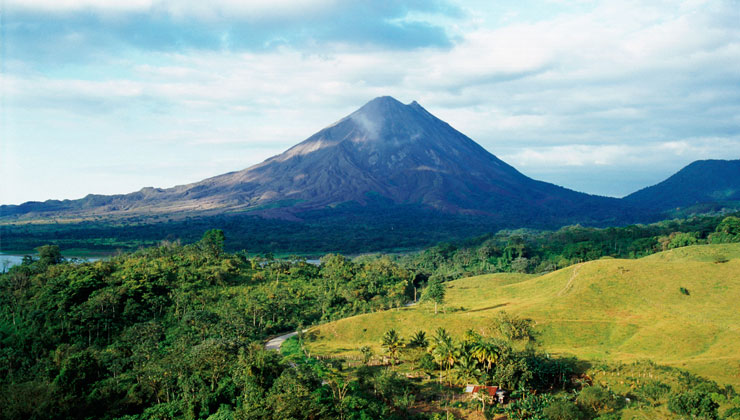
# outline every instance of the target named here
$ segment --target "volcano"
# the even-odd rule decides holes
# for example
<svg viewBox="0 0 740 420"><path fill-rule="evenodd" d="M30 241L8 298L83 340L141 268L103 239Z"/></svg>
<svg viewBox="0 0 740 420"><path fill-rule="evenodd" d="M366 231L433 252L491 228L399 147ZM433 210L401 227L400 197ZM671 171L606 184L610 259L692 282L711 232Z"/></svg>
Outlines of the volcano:
<svg viewBox="0 0 740 420"><path fill-rule="evenodd" d="M45 213L53 213L58 217L70 216L199 213L205 214L250 213L266 217L301 220L306 212L336 209L382 203L382 212L392 212L396 206L410 206L443 214L472 215L497 220L510 227L553 227L570 223L619 223L629 212L629 205L617 199L588 195L527 177L483 148L475 142L429 112L416 102L404 104L389 96L383 96L372 100L356 111L282 153L241 171L228 173L195 183L166 189L145 188L135 193L111 196L91 195L79 200L31 202L16 206L3 206L2 216L41 216Z"/></svg>

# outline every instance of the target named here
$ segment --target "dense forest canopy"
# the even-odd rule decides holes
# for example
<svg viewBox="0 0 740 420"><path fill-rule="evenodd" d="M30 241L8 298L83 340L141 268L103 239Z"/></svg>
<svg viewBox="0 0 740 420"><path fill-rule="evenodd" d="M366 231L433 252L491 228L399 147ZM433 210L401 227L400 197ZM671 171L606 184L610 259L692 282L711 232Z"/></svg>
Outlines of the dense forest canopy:
<svg viewBox="0 0 740 420"><path fill-rule="evenodd" d="M307 263L302 259L278 260L223 253L223 232L209 230L198 243L184 246L170 243L97 262L74 264L61 262L57 246L39 248L40 259L27 259L0 277L0 372L2 391L1 411L5 418L109 418L146 413L144 418L173 415L194 418L218 411L221 403L233 408L245 407L249 399L260 400L273 389L272 381L284 381L280 392L291 393L296 382L315 390L315 376L291 370L280 376L285 367L276 355L263 353L260 342L271 334L358 313L401 305L410 298L411 273L384 257L358 264L340 255L326 255L319 266ZM257 369L273 370L255 375Z"/></svg>
<svg viewBox="0 0 740 420"><path fill-rule="evenodd" d="M554 232L511 232L481 237L459 244L441 244L418 253L392 256L370 255L353 259L337 254L326 254L317 266L296 255L285 259L223 250L227 238L221 230L208 230L199 242L187 245L171 242L94 262L66 263L57 245L39 247L37 259L29 257L0 276L0 417L5 418L335 418L362 412L368 418L409 417L410 396L420 392L415 385L391 370L357 371L352 378L332 375L331 365L316 368L304 363L288 363L278 354L264 351L263 341L271 335L366 312L397 308L421 295L418 290L458 276L497 271L544 272L576 262L608 256L635 257L665 249L705 242L740 242L740 217L728 216L663 222L656 225L601 229L570 227ZM567 386L553 379L570 365L554 365L534 353L518 353L509 351L513 371L553 366L552 376L514 376L509 385L521 388ZM431 368L445 371L444 363L432 361ZM676 400L677 407L692 403ZM340 403L335 391L343 389ZM550 403L537 400L541 407Z"/></svg>

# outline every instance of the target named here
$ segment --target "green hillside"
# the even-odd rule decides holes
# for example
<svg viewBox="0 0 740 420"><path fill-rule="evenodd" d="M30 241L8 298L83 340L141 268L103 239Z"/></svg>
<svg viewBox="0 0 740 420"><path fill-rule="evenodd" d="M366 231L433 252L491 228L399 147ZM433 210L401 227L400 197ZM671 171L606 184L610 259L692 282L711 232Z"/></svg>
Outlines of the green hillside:
<svg viewBox="0 0 740 420"><path fill-rule="evenodd" d="M740 276L740 244L684 247L635 260L605 259L579 264L541 276L514 274L492 274L462 279L447 283L446 313L435 314L429 304L357 316L320 326L309 331L307 347L313 353L355 353L360 346L369 345L380 351L380 338L387 329L394 328L406 338L419 329L431 332L441 325L456 335L472 328L485 333L495 315L502 310L535 320L540 342L546 351L592 360L627 361L645 359L682 368L724 383L740 385Z"/></svg>

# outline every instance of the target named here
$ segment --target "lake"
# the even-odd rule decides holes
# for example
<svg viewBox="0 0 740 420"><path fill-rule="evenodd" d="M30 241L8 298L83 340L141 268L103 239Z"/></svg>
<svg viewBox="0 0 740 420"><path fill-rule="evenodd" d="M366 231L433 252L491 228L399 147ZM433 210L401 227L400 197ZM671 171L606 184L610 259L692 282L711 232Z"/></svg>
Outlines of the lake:
<svg viewBox="0 0 740 420"><path fill-rule="evenodd" d="M26 254L22 255L14 254L8 254L0 253L0 272L4 272L11 267L17 265L21 265L24 255L30 255L35 258L38 258L38 255L34 254ZM74 258L80 262L89 262L96 261L101 259L101 257L64 257L68 259Z"/></svg>

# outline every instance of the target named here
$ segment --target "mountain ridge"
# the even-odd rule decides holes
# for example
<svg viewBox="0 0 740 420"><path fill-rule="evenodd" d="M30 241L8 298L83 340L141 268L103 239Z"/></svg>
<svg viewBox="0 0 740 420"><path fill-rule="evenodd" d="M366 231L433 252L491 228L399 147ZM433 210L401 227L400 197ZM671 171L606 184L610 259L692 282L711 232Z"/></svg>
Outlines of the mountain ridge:
<svg viewBox="0 0 740 420"><path fill-rule="evenodd" d="M664 211L708 203L736 201L740 201L740 159L734 160L706 159L694 161L666 179L654 185L643 188L624 197L623 200L648 208Z"/></svg>
<svg viewBox="0 0 740 420"><path fill-rule="evenodd" d="M353 202L366 205L369 196L376 195L400 205L421 205L446 213L481 215L502 219L519 218L523 225L532 219L571 222L580 214L586 213L584 220L608 220L619 215L615 212L626 208L617 199L590 195L529 178L426 110L416 100L406 105L389 96L383 96L372 100L354 112L321 130L282 153L243 170L218 175L198 182L165 189L148 187L134 193L109 196L89 195L82 199L41 203L34 202L2 207L3 216L52 212L70 216L98 215L163 214L185 212L253 212L265 216L300 220L301 212L335 207L339 204Z"/></svg>
<svg viewBox="0 0 740 420"><path fill-rule="evenodd" d="M106 196L91 194L79 200L52 200L0 206L0 218L32 220L47 217L66 219L93 217L123 218L144 216L177 217L188 214L211 215L246 213L268 218L302 221L318 212L327 217L352 203L362 206L379 205L378 212L396 211L393 206L418 206L447 214L467 215L486 218L505 227L558 227L568 224L619 224L649 221L674 207L695 204L713 198L705 194L708 185L718 185L725 198L740 200L740 184L732 179L740 179L740 161L696 161L661 183L640 190L622 199L586 194L528 177L426 110L416 101L404 104L389 96L381 96L277 155L244 169L210 177L198 182L166 188L147 187L132 193ZM717 165L729 167L719 171L714 169Z"/></svg>

